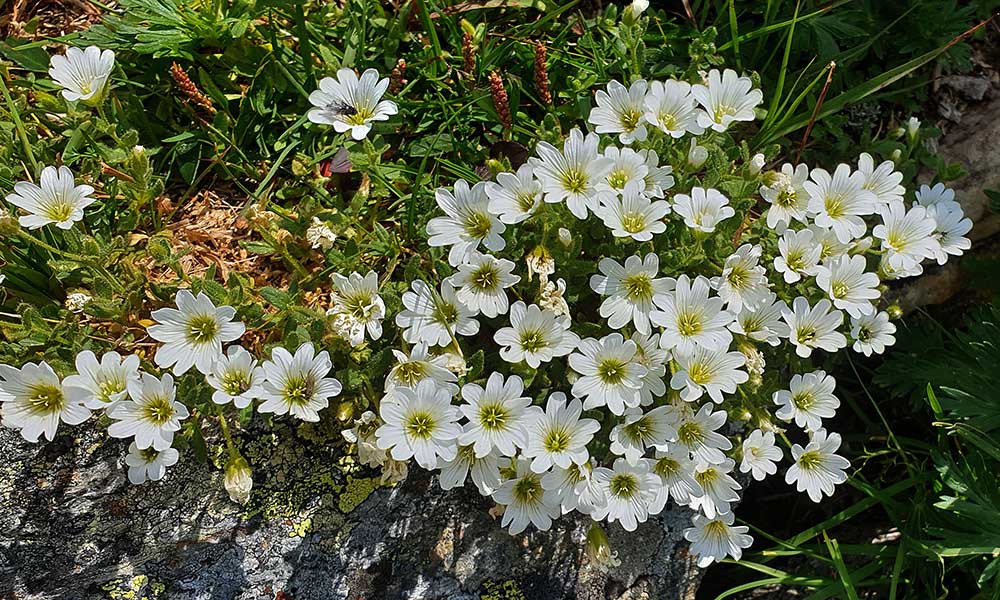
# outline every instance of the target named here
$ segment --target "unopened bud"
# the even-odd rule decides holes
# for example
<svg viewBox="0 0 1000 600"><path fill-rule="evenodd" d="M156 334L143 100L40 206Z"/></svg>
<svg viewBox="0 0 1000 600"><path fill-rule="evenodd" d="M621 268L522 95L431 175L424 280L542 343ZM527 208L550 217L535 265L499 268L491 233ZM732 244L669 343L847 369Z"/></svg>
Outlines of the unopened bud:
<svg viewBox="0 0 1000 600"><path fill-rule="evenodd" d="M606 534L599 524L594 522L586 535L585 553L588 559L594 566L603 571L607 571L610 568L619 566L621 564L616 552L613 552Z"/></svg>
<svg viewBox="0 0 1000 600"><path fill-rule="evenodd" d="M705 163L708 158L708 150L702 146L698 145L696 139L692 139L688 155L688 162L694 169L698 169Z"/></svg>
<svg viewBox="0 0 1000 600"><path fill-rule="evenodd" d="M557 233L558 239L564 246L569 247L572 243L573 239L572 234L567 228L560 227Z"/></svg>
<svg viewBox="0 0 1000 600"><path fill-rule="evenodd" d="M756 175L760 173L763 168L765 164L765 158L763 154L759 153L753 156L749 164L749 170L752 175Z"/></svg>
<svg viewBox="0 0 1000 600"><path fill-rule="evenodd" d="M232 501L244 506L249 501L250 495L253 485L252 473L248 463L241 455L235 454L230 459L226 467L224 482L225 487Z"/></svg>

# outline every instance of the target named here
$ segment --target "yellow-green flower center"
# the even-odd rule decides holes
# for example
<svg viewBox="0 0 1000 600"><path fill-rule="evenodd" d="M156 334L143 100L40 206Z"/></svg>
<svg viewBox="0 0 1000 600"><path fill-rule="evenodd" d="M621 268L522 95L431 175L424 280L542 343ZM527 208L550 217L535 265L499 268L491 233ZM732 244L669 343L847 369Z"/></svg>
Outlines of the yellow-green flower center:
<svg viewBox="0 0 1000 600"><path fill-rule="evenodd" d="M816 338L817 334L817 330L812 327L800 327L797 332L797 338L800 344L808 344L813 342Z"/></svg>
<svg viewBox="0 0 1000 600"><path fill-rule="evenodd" d="M808 392L800 392L792 395L791 400L792 404L799 410L807 411L815 404L815 398L813 394Z"/></svg>
<svg viewBox="0 0 1000 600"><path fill-rule="evenodd" d="M645 230L647 226L647 220L644 214L636 212L627 213L622 216L622 228L627 232L632 234L641 232Z"/></svg>
<svg viewBox="0 0 1000 600"><path fill-rule="evenodd" d="M61 411L65 405L65 396L61 388L57 386L46 384L38 384L29 388L29 393L27 402L31 412L37 415L43 415L57 413Z"/></svg>
<svg viewBox="0 0 1000 600"><path fill-rule="evenodd" d="M513 487L512 494L515 502L521 504L534 504L541 501L542 496L544 492L539 477L532 473L526 475L517 481Z"/></svg>
<svg viewBox="0 0 1000 600"><path fill-rule="evenodd" d="M526 330L521 333L520 340L520 345L525 352L534 353L548 346L548 344L542 331L538 330Z"/></svg>
<svg viewBox="0 0 1000 600"><path fill-rule="evenodd" d="M695 362L689 366L687 371L690 379L699 385L704 385L711 382L713 373L711 369L703 363Z"/></svg>
<svg viewBox="0 0 1000 600"><path fill-rule="evenodd" d="M834 282L831 286L831 291L834 298L841 299L845 298L848 294L849 290L849 287L846 283L838 281L839 282Z"/></svg>
<svg viewBox="0 0 1000 600"><path fill-rule="evenodd" d="M627 362L621 360L617 358L609 358L601 361L597 367L597 373L602 382L611 385L618 385L625 379L627 372Z"/></svg>
<svg viewBox="0 0 1000 600"><path fill-rule="evenodd" d="M534 208L535 204L536 194L526 192L522 192L515 195L515 201L519 209L523 212L529 212Z"/></svg>
<svg viewBox="0 0 1000 600"><path fill-rule="evenodd" d="M657 460L653 470L662 477L666 478L671 476L680 470L680 463L674 459L669 457L665 457Z"/></svg>
<svg viewBox="0 0 1000 600"><path fill-rule="evenodd" d="M798 460L798 464L802 470L814 470L820 467L822 463L822 455L817 451L807 451L800 455Z"/></svg>
<svg viewBox="0 0 1000 600"><path fill-rule="evenodd" d="M493 404L485 404L480 407L479 416L480 425L485 429L495 431L503 429L510 415L506 407L499 403Z"/></svg>
<svg viewBox="0 0 1000 600"><path fill-rule="evenodd" d="M680 316L677 323L678 329L681 335L688 337L696 335L702 331L702 325L700 315L695 313L685 313Z"/></svg>
<svg viewBox="0 0 1000 600"><path fill-rule="evenodd" d="M840 195L830 195L825 198L824 203L827 214L830 218L835 219L844 216L845 207L844 206L844 198Z"/></svg>
<svg viewBox="0 0 1000 600"><path fill-rule="evenodd" d="M724 522L717 519L709 522L705 525L705 535L718 539L727 538L727 528Z"/></svg>
<svg viewBox="0 0 1000 600"><path fill-rule="evenodd" d="M568 432L561 429L552 429L547 432L543 440L543 447L547 452L556 454L564 452L569 448L571 438Z"/></svg>
<svg viewBox="0 0 1000 600"><path fill-rule="evenodd" d="M197 344L204 344L214 341L219 331L219 326L214 316L208 315L198 315L191 318L187 324L187 336L188 340Z"/></svg>
<svg viewBox="0 0 1000 600"><path fill-rule="evenodd" d="M624 498L630 498L635 495L639 488L639 482L635 475L628 473L622 473L613 476L609 483L609 490L613 495Z"/></svg>
<svg viewBox="0 0 1000 600"><path fill-rule="evenodd" d="M630 179L628 172L623 169L616 169L610 173L607 177L608 184L613 188L618 189L623 189Z"/></svg>
<svg viewBox="0 0 1000 600"><path fill-rule="evenodd" d="M144 405L144 414L147 420L156 425L163 425L172 419L175 413L172 401L167 396L157 396L147 399Z"/></svg>
<svg viewBox="0 0 1000 600"><path fill-rule="evenodd" d="M499 275L492 265L488 264L484 264L472 273L471 282L472 286L480 290L487 291L495 290L499 282Z"/></svg>
<svg viewBox="0 0 1000 600"><path fill-rule="evenodd" d="M449 303L443 301L436 304L432 315L435 322L446 325L452 325L458 321L458 311L456 307Z"/></svg>
<svg viewBox="0 0 1000 600"><path fill-rule="evenodd" d="M691 422L686 422L678 428L678 439L680 443L686 446L693 446L702 442L706 438L701 428L697 423Z"/></svg>
<svg viewBox="0 0 1000 600"><path fill-rule="evenodd" d="M286 382L283 395L285 400L289 405L300 406L306 405L312 400L314 393L314 387L312 378L307 376L297 376L289 378Z"/></svg>
<svg viewBox="0 0 1000 600"><path fill-rule="evenodd" d="M409 415L407 418L405 427L410 436L420 439L426 439L431 437L436 427L436 423L433 416L429 413L425 412L416 412Z"/></svg>
<svg viewBox="0 0 1000 600"><path fill-rule="evenodd" d="M474 212L467 215L464 225L465 231L471 237L477 239L481 239L489 235L492 229L492 223L488 214L478 212Z"/></svg>
<svg viewBox="0 0 1000 600"><path fill-rule="evenodd" d="M622 284L625 289L628 299L632 301L651 300L653 293L653 287L651 277L644 273L639 273L626 276L622 280Z"/></svg>
<svg viewBox="0 0 1000 600"><path fill-rule="evenodd" d="M572 169L564 172L561 177L561 184L564 189L574 194L582 194L587 190L589 183L589 178L586 173L577 169Z"/></svg>
<svg viewBox="0 0 1000 600"><path fill-rule="evenodd" d="M226 372L221 383L224 391L231 396L237 396L247 391L250 386L249 373L235 370L231 370Z"/></svg>
<svg viewBox="0 0 1000 600"><path fill-rule="evenodd" d="M626 132L631 132L637 127L642 117L642 112L635 109L625 109L620 115L620 121L622 126Z"/></svg>
<svg viewBox="0 0 1000 600"><path fill-rule="evenodd" d="M652 423L648 416L644 416L636 421L625 426L624 431L627 436L634 441L641 442L651 439L654 432L654 428Z"/></svg>
<svg viewBox="0 0 1000 600"><path fill-rule="evenodd" d="M63 222L69 219L72 214L74 207L74 205L63 198L61 198L56 201L45 206L44 209L44 216L49 219L55 222Z"/></svg>
<svg viewBox="0 0 1000 600"><path fill-rule="evenodd" d="M405 386L412 387L425 376L426 370L422 361L411 361L400 363L396 368L394 378Z"/></svg>

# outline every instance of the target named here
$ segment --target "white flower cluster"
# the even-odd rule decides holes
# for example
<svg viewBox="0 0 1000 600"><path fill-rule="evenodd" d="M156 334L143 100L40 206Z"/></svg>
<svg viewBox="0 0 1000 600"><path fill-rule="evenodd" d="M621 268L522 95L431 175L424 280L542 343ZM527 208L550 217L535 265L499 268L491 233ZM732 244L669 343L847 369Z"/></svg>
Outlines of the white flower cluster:
<svg viewBox="0 0 1000 600"><path fill-rule="evenodd" d="M791 374L786 387L773 393L771 418L757 419L760 426L745 434L723 407L733 396L759 393L766 352L788 347L802 358L847 347L870 356L892 344L895 327L879 307L881 280L916 275L925 259L943 260L970 247L964 236L972 225L942 187L922 188L913 207L904 205L901 173L863 153L856 169L840 164L833 174L797 164L762 174L763 156L753 157L746 170L761 179L761 199L769 205L763 234L751 234L711 275L679 273L667 277L655 252L629 254L628 244L647 243L666 231L672 214L699 239L737 213L721 190L696 186L670 196L677 172L693 165L663 165L654 150L628 148L661 133L661 139L724 131L734 122L751 120L762 97L749 80L730 71L709 73L704 84L638 81L627 87L614 81L601 91L589 119L597 133L572 130L561 149L541 141L528 163L491 181L436 190L442 215L427 223L430 246L446 248L455 273L436 286L415 280L395 320L412 351L399 351L377 415L368 411L346 435L368 465L393 464L413 459L423 468L440 470L440 483L446 490L468 481L504 507L502 524L516 535L530 524L545 530L557 516L573 510L632 529L672 501L697 511L687 535L702 567L730 555L737 559L752 542L746 527L734 525L732 506L740 497L736 469L757 481L776 473L784 454L775 441L781 422L793 422L804 431L804 445L788 443L792 462L784 479L817 502L846 480L849 461L836 454L842 438L823 427L839 407L834 378L820 370ZM550 280L557 267L544 247L526 256L528 282L537 273L541 280L533 304L522 289L506 236L542 218L548 204L562 204L577 219L600 218L627 255L599 257L589 287L603 299L598 310L610 332L597 339L574 334L573 311L565 299L566 282ZM496 344L482 349L511 364L512 373L491 372L485 381L459 385L453 362L482 345L484 329ZM564 357L570 371L563 391L551 391L543 402L527 395L524 375ZM610 459L594 454L603 422L609 429ZM600 134L614 134L625 147L601 146ZM865 236L871 223L879 249ZM866 255L880 255L873 270Z"/></svg>

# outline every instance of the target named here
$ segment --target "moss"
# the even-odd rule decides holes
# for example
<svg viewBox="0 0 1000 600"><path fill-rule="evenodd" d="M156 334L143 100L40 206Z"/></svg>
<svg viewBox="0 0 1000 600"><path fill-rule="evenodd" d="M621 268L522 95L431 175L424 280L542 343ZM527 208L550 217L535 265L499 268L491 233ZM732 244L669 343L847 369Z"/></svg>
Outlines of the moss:
<svg viewBox="0 0 1000 600"><path fill-rule="evenodd" d="M480 600L526 600L526 596L519 588L517 583L513 580L500 581L487 581L483 583Z"/></svg>

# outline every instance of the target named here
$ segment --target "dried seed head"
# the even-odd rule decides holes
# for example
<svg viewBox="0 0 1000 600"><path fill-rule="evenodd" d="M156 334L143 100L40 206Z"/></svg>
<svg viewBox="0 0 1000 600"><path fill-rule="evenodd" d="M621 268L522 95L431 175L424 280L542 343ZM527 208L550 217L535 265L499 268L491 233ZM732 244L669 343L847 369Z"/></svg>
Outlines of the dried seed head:
<svg viewBox="0 0 1000 600"><path fill-rule="evenodd" d="M505 130L509 130L512 125L509 103L507 94L505 90L501 76L495 71L491 71L489 77L491 90L494 106L498 114L500 120Z"/></svg>
<svg viewBox="0 0 1000 600"><path fill-rule="evenodd" d="M199 90L195 83L190 78L184 69L178 64L174 62L171 67L171 75L177 85L189 100L193 102L209 113L213 115L217 112L209 98Z"/></svg>
<svg viewBox="0 0 1000 600"><path fill-rule="evenodd" d="M466 72L468 78L473 78L476 67L475 48L472 35L468 32L464 32L462 40L462 52L464 60L464 69Z"/></svg>
<svg viewBox="0 0 1000 600"><path fill-rule="evenodd" d="M390 94L398 94L401 89L406 85L407 81L404 77L404 73L406 68L406 61L400 57L397 62L391 73L388 90Z"/></svg>
<svg viewBox="0 0 1000 600"><path fill-rule="evenodd" d="M552 96L549 87L547 68L546 62L547 52L545 45L541 42L536 42L535 47L534 73L536 88L543 103L547 106L552 105Z"/></svg>

